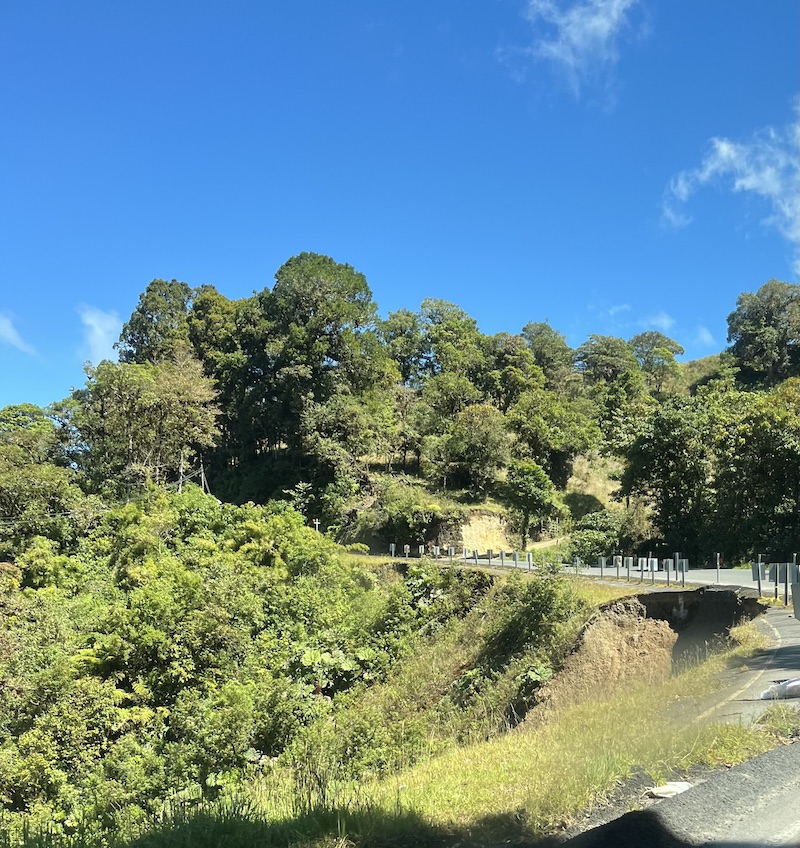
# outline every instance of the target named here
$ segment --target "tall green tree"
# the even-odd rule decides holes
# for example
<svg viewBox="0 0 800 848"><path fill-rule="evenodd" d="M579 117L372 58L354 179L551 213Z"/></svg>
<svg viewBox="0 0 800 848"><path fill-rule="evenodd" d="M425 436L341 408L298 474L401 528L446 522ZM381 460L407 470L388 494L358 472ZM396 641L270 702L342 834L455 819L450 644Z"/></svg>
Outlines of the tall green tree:
<svg viewBox="0 0 800 848"><path fill-rule="evenodd" d="M787 377L800 375L800 286L771 279L754 293L744 293L739 296L736 309L728 317L728 340L731 344L731 350L740 369L739 378L745 384L762 383L771 387Z"/></svg>
<svg viewBox="0 0 800 848"><path fill-rule="evenodd" d="M203 375L201 363L185 350L177 352L175 360L158 364L112 363L106 360L96 367L87 369L86 387L73 393L78 406L75 422L86 448L85 464L96 486L115 481L138 483L148 480L161 482L187 468L196 451L213 445L217 434L216 419L218 412L212 381Z"/></svg>
<svg viewBox="0 0 800 848"><path fill-rule="evenodd" d="M504 490L505 501L513 508L519 511L521 518L521 549L526 550L529 528L532 521L542 521L552 509L554 488L552 481L538 464L532 461L514 460L510 464Z"/></svg>
<svg viewBox="0 0 800 848"><path fill-rule="evenodd" d="M768 393L728 392L716 399L715 410L716 506L713 529L719 550L724 550L735 559L753 558L761 552L787 561L797 550L800 533L800 424L797 413L800 408L800 378L791 378Z"/></svg>
<svg viewBox="0 0 800 848"><path fill-rule="evenodd" d="M508 427L516 434L519 447L523 455L541 465L554 483L561 488L566 487L576 456L594 446L599 438L598 427L591 414L591 405L585 400L580 398L572 399L562 394L545 389L542 385L534 385L523 393L507 414Z"/></svg>
<svg viewBox="0 0 800 848"><path fill-rule="evenodd" d="M493 336L482 336L481 345L485 366L477 378L477 384L483 391L485 396L504 413L515 403L530 384L542 384L543 378L541 370L536 364L532 353L522 336L516 336L506 333L500 333Z"/></svg>
<svg viewBox="0 0 800 848"><path fill-rule="evenodd" d="M554 329L546 322L530 322L523 327L521 334L526 341L532 353L535 362L543 371L547 387L553 390L564 391L575 383L576 375L573 363L573 351L567 343L565 337Z"/></svg>
<svg viewBox="0 0 800 848"><path fill-rule="evenodd" d="M440 437L430 437L425 440L426 460L430 474L446 488L465 488L474 496L484 496L494 484L500 470L509 460L510 440L502 413L489 404L477 404L467 407L456 415L446 433Z"/></svg>
<svg viewBox="0 0 800 848"><path fill-rule="evenodd" d="M71 546L86 528L97 504L88 504L81 488L78 473L65 462L60 428L45 410L29 403L0 408L0 560L13 557L22 551L30 541L39 537L63 546Z"/></svg>
<svg viewBox="0 0 800 848"><path fill-rule="evenodd" d="M576 349L574 356L575 363L589 385L600 383L608 384L626 375L639 372L640 368L631 345L621 338L592 334L585 342Z"/></svg>
<svg viewBox="0 0 800 848"><path fill-rule="evenodd" d="M421 303L420 313L428 354L428 368L430 373L435 374L449 372L474 380L484 366L481 348L481 336L476 321L458 306L440 299L428 298Z"/></svg>
<svg viewBox="0 0 800 848"><path fill-rule="evenodd" d="M660 394L668 382L676 379L679 373L679 367L675 357L683 355L684 349L680 344L662 333L654 330L649 330L636 335L629 341L644 376L648 389L655 394Z"/></svg>
<svg viewBox="0 0 800 848"><path fill-rule="evenodd" d="M713 509L713 454L711 442L711 411L697 399L671 398L655 410L628 450L626 463L621 482L621 493L625 496L639 496L652 507L654 523L668 549L688 552L693 559L708 549L708 532Z"/></svg>
<svg viewBox="0 0 800 848"><path fill-rule="evenodd" d="M140 296L138 305L127 322L123 326L118 343L120 362L142 364L147 362L154 363L170 358L179 346L185 346L189 338L187 317L193 294L191 287L183 281L154 279Z"/></svg>
<svg viewBox="0 0 800 848"><path fill-rule="evenodd" d="M427 341L423 333L423 325L420 315L407 309L401 309L388 314L388 318L378 323L378 334L390 357L397 363L403 384L409 386L418 386L423 380L429 361L429 353Z"/></svg>

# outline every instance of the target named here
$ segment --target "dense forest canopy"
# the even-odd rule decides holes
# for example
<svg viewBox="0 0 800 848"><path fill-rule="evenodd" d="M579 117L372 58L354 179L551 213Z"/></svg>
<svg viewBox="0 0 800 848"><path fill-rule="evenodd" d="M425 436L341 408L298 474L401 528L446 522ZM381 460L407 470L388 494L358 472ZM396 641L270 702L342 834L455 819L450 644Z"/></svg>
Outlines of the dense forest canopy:
<svg viewBox="0 0 800 848"><path fill-rule="evenodd" d="M505 515L521 546L557 525L569 533L569 555L680 549L696 562L717 550L738 561L762 552L788 558L800 541L800 384L798 286L771 280L753 294L743 294L729 320L729 351L682 367L680 343L652 330L625 339L593 334L574 351L547 322L528 322L519 333L482 334L475 320L455 304L431 298L381 319L364 275L330 258L306 252L279 268L272 288L233 302L209 285L194 289L177 280L150 282L121 333L118 360L88 368L85 386L45 410L25 403L0 410L0 824L17 835L42 825L62 834L133 832L172 797L211 796L223 786L285 768L322 792L307 763L325 762L328 778L355 780L409 764L432 748L502 731L524 717L538 686L556 666L579 602L558 580L543 579L497 587L480 575L443 571L424 561L403 570L375 570L346 556L337 542L418 543L454 539L470 508L488 505ZM461 664L429 703L424 688L400 704L392 683L408 658L445 646ZM565 490L580 456L609 457L619 469L615 504ZM395 727L377 717L385 709L406 709L414 718Z"/></svg>
<svg viewBox="0 0 800 848"><path fill-rule="evenodd" d="M697 372L678 363L682 345L658 331L642 331L629 339L593 334L574 350L547 322L530 321L517 333L482 334L475 319L453 303L427 298L416 312L403 308L381 319L366 278L351 266L317 254L302 253L279 267L272 287L234 302L207 284L196 289L176 280L152 280L121 332L118 362L105 361L87 371L87 385L45 411L26 405L3 409L0 425L0 541L7 558L22 554L34 536L65 546L95 514L95 500L128 498L144 484L174 482L201 471L216 496L230 503L288 501L308 520L318 518L333 538L375 540L416 543L434 540L462 516L456 505L492 498L506 508L521 536L545 531L549 522L579 520L562 498L577 456L593 452L616 458L622 464L615 529L596 542L616 550L663 545L698 558L723 549L733 558L794 549L798 531L795 379L800 378L798 285L771 280L754 293L743 293L728 318L730 348ZM446 509L430 506L437 493L450 498Z"/></svg>

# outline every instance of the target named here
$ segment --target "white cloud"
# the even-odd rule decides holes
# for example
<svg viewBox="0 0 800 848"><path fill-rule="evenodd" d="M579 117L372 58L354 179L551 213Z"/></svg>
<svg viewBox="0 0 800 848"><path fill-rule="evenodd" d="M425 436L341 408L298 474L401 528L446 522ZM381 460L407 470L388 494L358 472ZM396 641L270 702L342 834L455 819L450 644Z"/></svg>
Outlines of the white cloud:
<svg viewBox="0 0 800 848"><path fill-rule="evenodd" d="M725 138L712 138L709 151L698 167L681 171L671 179L662 199L662 214L664 222L674 228L686 227L692 220L682 208L698 190L707 185L715 185L734 192L749 192L766 200L771 212L762 222L777 230L795 249L794 271L800 275L800 102L797 103L794 123L782 131L770 127L758 134L748 143L735 142Z"/></svg>
<svg viewBox="0 0 800 848"><path fill-rule="evenodd" d="M11 345L26 354L33 355L36 353L35 349L24 341L14 326L11 318L4 314L0 314L0 342Z"/></svg>
<svg viewBox="0 0 800 848"><path fill-rule="evenodd" d="M581 82L591 74L596 77L600 70L614 65L618 60L618 44L624 32L630 27L629 14L640 0L537 0L528 0L525 16L534 28L534 43L527 53L535 59L551 63L559 72L563 73L576 96L580 93Z"/></svg>
<svg viewBox="0 0 800 848"><path fill-rule="evenodd" d="M666 334L671 330L675 323L674 319L663 310L645 319L640 322L641 326L648 328L654 328Z"/></svg>
<svg viewBox="0 0 800 848"><path fill-rule="evenodd" d="M695 339L697 344L707 347L712 347L716 345L715 339L709 330L704 325L698 325L696 329Z"/></svg>
<svg viewBox="0 0 800 848"><path fill-rule="evenodd" d="M629 311L631 308L629 304L620 304L611 307L606 311L611 318L620 313Z"/></svg>
<svg viewBox="0 0 800 848"><path fill-rule="evenodd" d="M117 341L122 327L122 322L115 312L106 312L93 306L80 306L78 309L84 329L84 336L85 350L88 354L88 358L93 364L97 364L104 359L116 359L116 354L112 345Z"/></svg>

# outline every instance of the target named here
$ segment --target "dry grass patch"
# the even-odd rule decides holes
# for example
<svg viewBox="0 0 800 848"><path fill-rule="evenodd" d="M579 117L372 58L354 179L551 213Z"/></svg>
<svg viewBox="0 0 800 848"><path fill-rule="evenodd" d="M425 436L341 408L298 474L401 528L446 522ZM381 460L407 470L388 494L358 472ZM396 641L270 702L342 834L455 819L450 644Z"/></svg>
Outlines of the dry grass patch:
<svg viewBox="0 0 800 848"><path fill-rule="evenodd" d="M693 726L690 721L694 698L714 690L716 667L713 662L658 685L622 684L610 697L571 707L552 717L550 723L463 749L453 750L381 784L370 785L367 796L380 807L395 803L438 828L455 829L490 819L519 822L521 830L530 835L550 833L606 795L612 787L629 776L634 769L643 769L655 777L700 764L712 765L740 763L774 746L776 740L768 732L732 726ZM666 704L671 706L669 719L663 719Z"/></svg>

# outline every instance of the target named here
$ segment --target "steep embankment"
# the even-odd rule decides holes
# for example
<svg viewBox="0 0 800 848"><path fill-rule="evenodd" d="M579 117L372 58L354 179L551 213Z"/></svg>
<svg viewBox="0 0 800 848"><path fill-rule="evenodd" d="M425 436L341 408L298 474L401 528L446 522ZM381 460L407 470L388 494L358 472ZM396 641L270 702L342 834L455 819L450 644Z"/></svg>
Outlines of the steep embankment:
<svg viewBox="0 0 800 848"><path fill-rule="evenodd" d="M609 694L620 681L628 680L648 684L662 683L691 659L705 655L713 645L726 637L731 628L764 612L767 608L756 600L736 590L705 587L697 590L652 592L613 601L603 605L585 625L558 673L538 690L536 707L530 712L526 724L546 721L548 713Z"/></svg>
<svg viewBox="0 0 800 848"><path fill-rule="evenodd" d="M529 714L528 723L540 723L547 720L548 713L608 694L622 680L634 680L650 683L661 683L672 675L674 647L679 637L668 622L647 617L647 610L638 597L628 597L607 604L589 620L557 675L540 689L536 708Z"/></svg>

